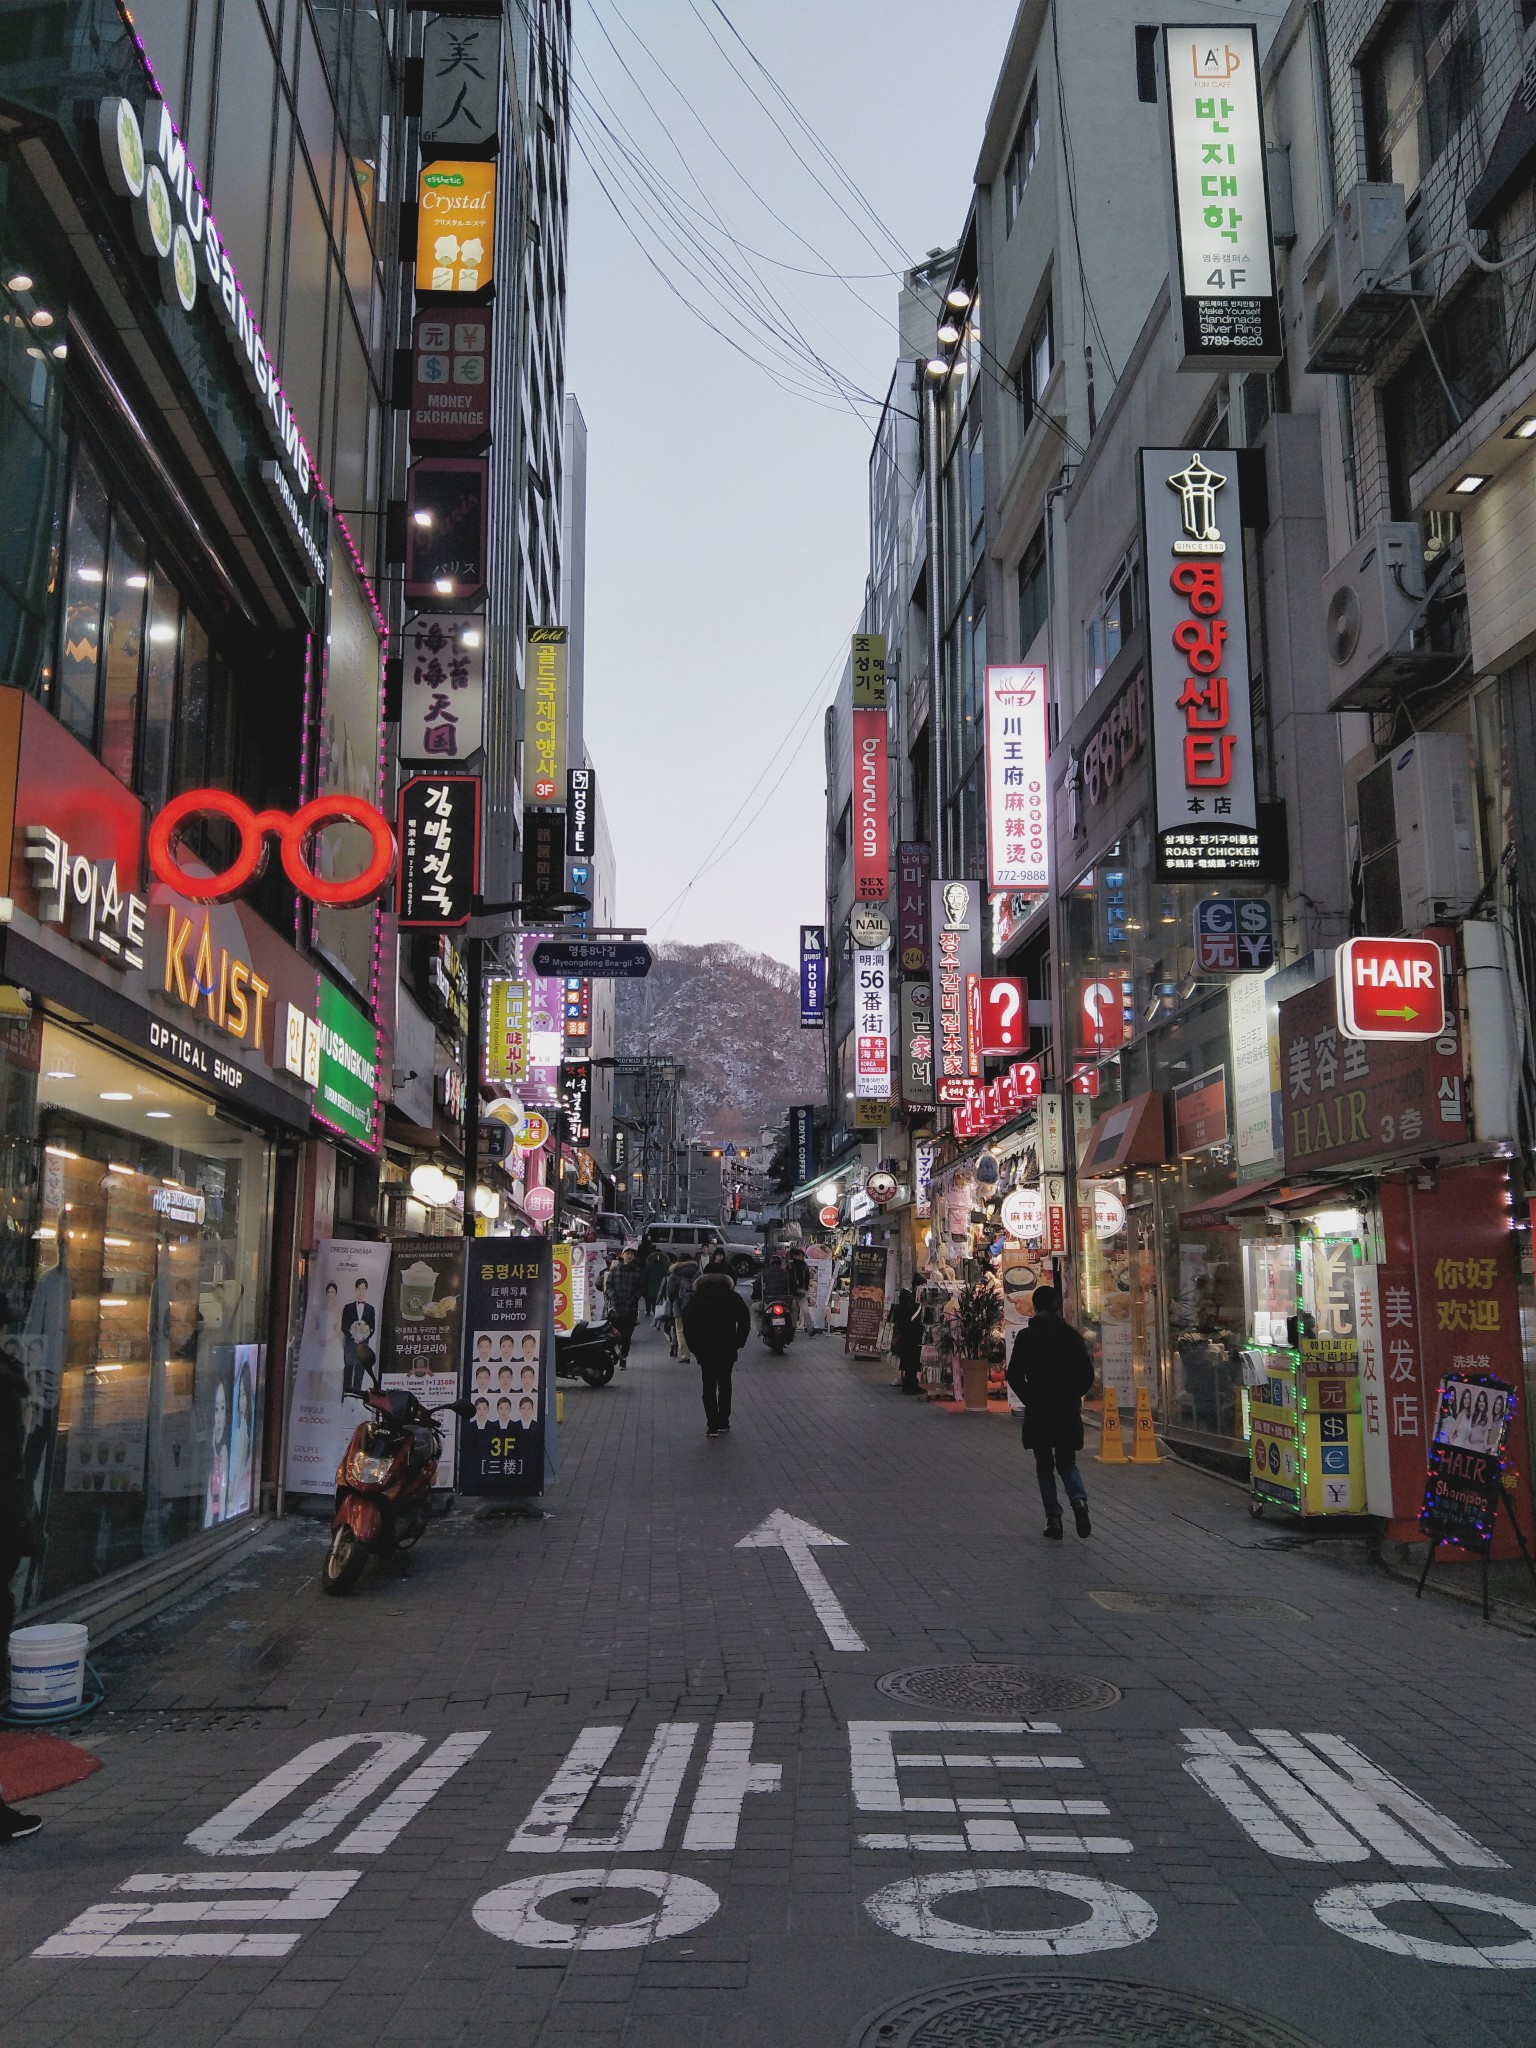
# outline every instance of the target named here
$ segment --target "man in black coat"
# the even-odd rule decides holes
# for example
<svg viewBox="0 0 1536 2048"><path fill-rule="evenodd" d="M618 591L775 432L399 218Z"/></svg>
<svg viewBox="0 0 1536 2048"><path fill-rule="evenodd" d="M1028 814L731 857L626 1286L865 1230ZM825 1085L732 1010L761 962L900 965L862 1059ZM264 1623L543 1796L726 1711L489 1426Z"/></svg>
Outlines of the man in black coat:
<svg viewBox="0 0 1536 2048"><path fill-rule="evenodd" d="M1092 1533L1085 1488L1076 1460L1084 1441L1080 1402L1094 1384L1094 1367L1084 1339L1061 1315L1061 1296L1054 1287L1041 1286L1032 1293L1033 1318L1016 1337L1007 1371L1008 1384L1023 1405L1022 1442L1034 1453L1041 1496L1047 1515L1046 1538L1061 1541L1064 1527L1055 1474L1060 1475L1073 1510L1078 1535L1086 1538Z"/></svg>
<svg viewBox="0 0 1536 2048"><path fill-rule="evenodd" d="M31 1513L31 1497L22 1466L27 1378L20 1363L2 1341L9 1318L4 1296L0 1296L0 1655L16 1618L11 1583L23 1559L34 1554L36 1546ZM17 1811L0 1796L0 1846L37 1832L41 1825L39 1817Z"/></svg>
<svg viewBox="0 0 1536 2048"><path fill-rule="evenodd" d="M733 1364L751 1329L751 1314L722 1258L699 1277L681 1317L687 1347L701 1367L703 1400L708 1436L714 1438L730 1432Z"/></svg>

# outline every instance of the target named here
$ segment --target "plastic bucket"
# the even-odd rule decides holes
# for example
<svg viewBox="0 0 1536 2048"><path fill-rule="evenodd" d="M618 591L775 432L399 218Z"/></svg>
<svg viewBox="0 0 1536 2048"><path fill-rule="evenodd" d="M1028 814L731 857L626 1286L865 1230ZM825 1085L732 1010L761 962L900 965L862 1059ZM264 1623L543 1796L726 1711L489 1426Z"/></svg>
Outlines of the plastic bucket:
<svg viewBox="0 0 1536 2048"><path fill-rule="evenodd" d="M82 1705L89 1630L83 1624L61 1624L27 1626L11 1633L8 1644L10 1679L9 1711L15 1719L46 1718Z"/></svg>

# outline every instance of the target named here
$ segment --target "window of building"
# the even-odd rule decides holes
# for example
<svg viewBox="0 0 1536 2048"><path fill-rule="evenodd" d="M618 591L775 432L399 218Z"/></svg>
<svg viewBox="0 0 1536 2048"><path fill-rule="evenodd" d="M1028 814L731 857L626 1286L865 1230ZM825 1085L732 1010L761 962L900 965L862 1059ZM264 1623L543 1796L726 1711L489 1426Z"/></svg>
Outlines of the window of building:
<svg viewBox="0 0 1536 2048"><path fill-rule="evenodd" d="M1019 622L1019 653L1021 657L1026 653L1045 623L1049 609L1050 596L1048 582L1045 528L1042 520L1018 565Z"/></svg>
<svg viewBox="0 0 1536 2048"><path fill-rule="evenodd" d="M1441 380L1449 384L1461 418L1475 410L1509 374L1509 353L1505 333L1503 288L1499 277L1478 273L1465 291L1428 321L1429 349L1420 341L1401 368L1382 387L1381 400L1393 518L1413 518L1408 480L1448 438L1458 423Z"/></svg>
<svg viewBox="0 0 1536 2048"><path fill-rule="evenodd" d="M1133 632L1138 618L1137 574L1139 565L1134 547L1122 559L1109 581L1102 599L1085 624L1085 658L1090 690L1095 687Z"/></svg>
<svg viewBox="0 0 1536 2048"><path fill-rule="evenodd" d="M1053 321L1051 302L1048 296L1030 339L1027 368L1029 395L1036 404L1040 403L1055 366Z"/></svg>
<svg viewBox="0 0 1536 2048"><path fill-rule="evenodd" d="M1006 227L1010 229L1018 211L1022 196L1039 154L1041 138L1038 81L1033 81L1030 86L1023 113L1005 169L1005 199Z"/></svg>
<svg viewBox="0 0 1536 2048"><path fill-rule="evenodd" d="M1401 183L1410 199L1417 190L1424 174L1445 149L1473 107L1481 76L1481 50L1476 7L1470 0L1400 0L1388 9L1384 28L1360 65L1367 140L1368 175L1372 180Z"/></svg>

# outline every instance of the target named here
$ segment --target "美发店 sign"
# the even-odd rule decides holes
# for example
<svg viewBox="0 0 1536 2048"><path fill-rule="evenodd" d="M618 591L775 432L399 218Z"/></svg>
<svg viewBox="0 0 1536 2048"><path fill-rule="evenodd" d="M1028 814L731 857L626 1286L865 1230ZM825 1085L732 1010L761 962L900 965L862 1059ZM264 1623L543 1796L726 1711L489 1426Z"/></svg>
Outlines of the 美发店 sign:
<svg viewBox="0 0 1536 2048"><path fill-rule="evenodd" d="M399 750L402 761L462 761L479 750L483 739L484 619L477 614L418 613L407 620L402 637L403 668Z"/></svg>
<svg viewBox="0 0 1536 2048"><path fill-rule="evenodd" d="M1345 1036L1338 1026L1334 985L1325 980L1280 1004L1278 1038L1286 1168L1312 1169L1378 1157L1436 1151L1471 1137L1455 1006L1448 1006L1443 1034L1430 1042L1369 1042Z"/></svg>
<svg viewBox="0 0 1536 2048"><path fill-rule="evenodd" d="M1042 667L989 667L986 671L986 750L987 826L990 886L997 891L1043 890L1049 887L1049 845L1046 790L1048 740L1046 670Z"/></svg>
<svg viewBox="0 0 1536 2048"><path fill-rule="evenodd" d="M419 775L408 778L401 786L399 801L400 874L397 896L400 929L440 930L464 927L470 918L478 882L480 778L460 775Z"/></svg>
<svg viewBox="0 0 1536 2048"><path fill-rule="evenodd" d="M527 703L524 749L524 799L527 806L559 806L565 798L567 697L567 628L543 625L529 630L524 677Z"/></svg>
<svg viewBox="0 0 1536 2048"><path fill-rule="evenodd" d="M1432 940L1405 938L1351 938L1338 947L1335 968L1339 1029L1349 1039L1373 1041L1434 1040L1443 1034L1446 1013L1443 959L1439 945Z"/></svg>
<svg viewBox="0 0 1536 2048"><path fill-rule="evenodd" d="M884 710L856 709L851 713L853 738L852 801L854 896L856 901L887 901L890 893L890 861L888 799L887 716Z"/></svg>
<svg viewBox="0 0 1536 2048"><path fill-rule="evenodd" d="M492 283L497 168L493 161L439 161L424 165L418 179L418 225L416 255L416 287L419 292L477 292Z"/></svg>
<svg viewBox="0 0 1536 2048"><path fill-rule="evenodd" d="M1171 273L1174 317L1181 345L1181 368L1251 370L1278 366L1282 356L1272 248L1257 33L1253 25L1168 25L1163 28L1163 71L1173 208Z"/></svg>
<svg viewBox="0 0 1536 2048"><path fill-rule="evenodd" d="M1257 874L1260 862L1237 459L1233 451L1194 452L1144 448L1140 454L1143 545L1148 594L1147 655L1158 874L1164 879Z"/></svg>

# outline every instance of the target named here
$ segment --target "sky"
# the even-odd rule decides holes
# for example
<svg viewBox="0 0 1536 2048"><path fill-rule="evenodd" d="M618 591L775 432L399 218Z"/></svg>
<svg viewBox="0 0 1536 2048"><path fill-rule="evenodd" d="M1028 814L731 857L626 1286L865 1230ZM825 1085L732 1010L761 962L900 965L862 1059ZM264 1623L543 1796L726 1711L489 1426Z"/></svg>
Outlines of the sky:
<svg viewBox="0 0 1536 2048"><path fill-rule="evenodd" d="M615 847L618 915L662 941L734 941L787 962L796 958L799 924L823 918L824 796L823 722L862 603L868 556L867 466L875 407L844 398L844 389L883 399L894 367L900 267L959 237L987 107L1015 9L1008 0L762 0L575 0L567 373L589 430L585 677L587 738ZM733 291L755 298L769 321L800 332L787 366L755 320L732 325ZM786 391L692 313L677 294L804 391ZM878 225L796 123L796 112L853 180Z"/></svg>

